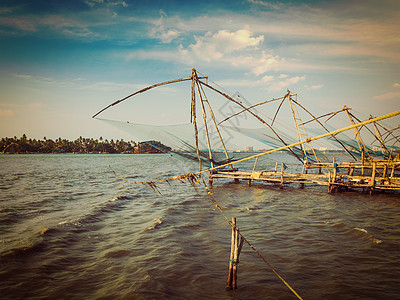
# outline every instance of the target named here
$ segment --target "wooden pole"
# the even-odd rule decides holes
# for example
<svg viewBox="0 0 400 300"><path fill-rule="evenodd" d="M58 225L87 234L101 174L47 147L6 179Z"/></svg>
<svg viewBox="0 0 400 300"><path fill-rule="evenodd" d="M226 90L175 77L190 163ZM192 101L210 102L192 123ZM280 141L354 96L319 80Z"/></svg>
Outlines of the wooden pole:
<svg viewBox="0 0 400 300"><path fill-rule="evenodd" d="M252 115L263 124L267 126L274 134L301 163L302 161L300 158L289 146L269 124L259 116L247 108L242 104L226 94L211 86L199 80L199 83L206 86L207 87L212 90L213 90L223 96L227 99L235 103ZM298 145L302 144L305 142L309 142L307 141L303 141L299 143L298 144Z"/></svg>
<svg viewBox="0 0 400 300"><path fill-rule="evenodd" d="M235 289L237 288L237 273L238 255L238 246L239 248L238 242L238 238L239 236L237 228L235 228L234 233L235 244L233 260L233 264L232 273L233 273L232 280L232 288Z"/></svg>
<svg viewBox="0 0 400 300"><path fill-rule="evenodd" d="M299 103L293 99L290 99L299 106L305 111L323 128L328 132L330 131L315 117L315 116ZM356 160L357 160L355 156L343 145L343 143L338 140L335 135L332 135L332 136L343 148L346 152ZM307 123L302 123L303 128L304 126ZM327 122L328 120L324 121Z"/></svg>
<svg viewBox="0 0 400 300"><path fill-rule="evenodd" d="M294 147L302 143L307 142L305 141L301 142L297 142L286 146L284 146L253 155L231 162L217 166L213 168L207 169L193 173L167 178L160 180L161 181L174 180L178 178L183 178L183 177L191 175L191 176L200 174L222 168L231 165L236 164L253 159L259 157L273 153L287 149L291 147ZM316 140L329 136L333 134L337 134L351 129L355 127L363 126L372 123L370 122L378 121L400 115L400 110L376 118L371 120L367 120L347 127L335 130L334 131L310 138L310 142ZM398 154L396 161L400 160ZM394 165L393 170L394 172ZM131 182L133 181L128 181Z"/></svg>
<svg viewBox="0 0 400 300"><path fill-rule="evenodd" d="M232 217L232 227L231 248L229 266L228 278L227 283L225 287L228 290L236 289L237 287L237 266L239 262L239 258L241 251L243 245L244 239L239 233L239 231L237 227L236 226L236 218Z"/></svg>
<svg viewBox="0 0 400 300"><path fill-rule="evenodd" d="M375 186L375 182L376 168L376 162L373 162L372 165L372 173L371 177L370 190L370 196L373 192L373 190Z"/></svg>
<svg viewBox="0 0 400 300"><path fill-rule="evenodd" d="M236 219L234 216L232 219L232 226L231 245L231 249L229 263L229 267L227 283L225 287L227 290L231 290L233 288L232 284L233 280L233 266L234 260L235 244L236 238L235 240L236 234Z"/></svg>
<svg viewBox="0 0 400 300"><path fill-rule="evenodd" d="M334 184L336 182L337 170L337 165L335 161L335 157L333 157L333 164L332 162L333 170L333 174L331 178L331 174L330 172L329 181L329 193L333 193L335 191L336 187Z"/></svg>
<svg viewBox="0 0 400 300"><path fill-rule="evenodd" d="M336 180L337 170L337 165L335 161L335 157L333 157L333 182L337 181Z"/></svg>
<svg viewBox="0 0 400 300"><path fill-rule="evenodd" d="M198 132L196 118L196 107L195 88L195 81L196 75L197 77L194 67L192 70L192 77L191 75L192 82L192 86L191 93L192 91L191 112L191 121L194 125L195 139L196 146L196 150L199 162L199 169L201 172L202 168L202 164L201 161L199 148L198 141Z"/></svg>
<svg viewBox="0 0 400 300"><path fill-rule="evenodd" d="M206 132L206 137L209 155L210 163L212 169L214 166L213 160L212 149L209 134L207 122L207 118L202 95L200 91L199 84L196 80L196 85L199 98L199 101L201 105L203 119L205 134Z"/></svg>
<svg viewBox="0 0 400 300"><path fill-rule="evenodd" d="M224 150L225 155L228 161L230 161L230 157L229 156L224 142L217 124L215 118L213 111L210 104L209 103L204 91L201 85L199 85L200 89L201 90L210 113L211 118L213 122L218 135L222 146ZM232 170L234 169L232 165L230 165L230 166Z"/></svg>
<svg viewBox="0 0 400 300"><path fill-rule="evenodd" d="M289 89L288 92L288 98L290 106L294 121L298 137L298 139L301 143L303 141L302 138L298 124L296 116L294 110L291 100L291 97ZM301 151L303 152L303 161L305 161L306 162L308 158L307 155L305 147L303 144L300 144Z"/></svg>

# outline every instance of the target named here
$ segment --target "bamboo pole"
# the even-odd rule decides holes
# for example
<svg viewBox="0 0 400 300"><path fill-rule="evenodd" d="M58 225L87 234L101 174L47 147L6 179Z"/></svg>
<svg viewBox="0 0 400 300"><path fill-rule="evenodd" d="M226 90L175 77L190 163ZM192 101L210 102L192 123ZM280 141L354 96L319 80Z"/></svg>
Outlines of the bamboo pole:
<svg viewBox="0 0 400 300"><path fill-rule="evenodd" d="M333 157L333 182L336 182L337 170L337 165L335 161L335 157Z"/></svg>
<svg viewBox="0 0 400 300"><path fill-rule="evenodd" d="M333 134L337 134L357 127L366 125L371 123L390 118L395 116L400 115L400 110L391 113L355 124L320 135L309 138L309 140L301 142L298 142L288 145L277 148L260 153L250 156L231 162L217 166L213 168L207 169L192 173L190 173L152 181L153 183L158 182L168 181L180 179L185 178L189 178L207 172L212 171L229 166L235 164L240 163L259 157L280 151L293 147L297 146L302 143L317 140L329 136ZM138 181L126 180L127 182L142 183L147 183L150 181ZM392 170L394 173L394 164ZM395 159L399 160L399 156Z"/></svg>
<svg viewBox="0 0 400 300"><path fill-rule="evenodd" d="M215 88L199 80L199 82L212 90L213 90L223 96L227 99L235 103L247 111L263 124L267 126L282 143L286 146L288 146L288 145L275 131L267 122L240 103L231 97ZM289 146L284 149L288 149L301 163L302 161L299 157ZM303 143L299 143L298 145L302 144Z"/></svg>
<svg viewBox="0 0 400 300"><path fill-rule="evenodd" d="M168 84L180 82L184 81L188 81L192 79L192 77L188 77L190 78L185 78L168 81L167 81L149 86L133 93L119 100L118 100L107 106L91 117L94 118L101 113L111 107L116 105L125 100L136 95L137 94L144 92L156 87Z"/></svg>
<svg viewBox="0 0 400 300"><path fill-rule="evenodd" d="M314 119L310 121L316 120L315 121L327 132L329 132L329 131L315 116L298 102L293 99L291 100L300 107L306 112ZM357 160L355 156L344 146L342 142L337 139L335 135L332 135L332 136L342 147L353 159ZM300 124L303 126L307 123L307 122L305 123ZM338 113L337 111L336 113Z"/></svg>
<svg viewBox="0 0 400 300"><path fill-rule="evenodd" d="M234 259L236 244L236 219L234 216L232 219L232 226L231 245L231 249L230 253L229 266L228 277L227 282L225 288L229 290L231 290L233 287L232 282L233 284L233 275L234 277L233 271Z"/></svg>
<svg viewBox="0 0 400 300"><path fill-rule="evenodd" d="M302 140L302 137L300 131L295 113L291 99L290 91L288 89L288 97L289 103L291 110L297 133L298 137L298 139L301 143ZM300 144L301 151L303 152L303 161L308 161L308 157L306 152L305 147L303 144ZM283 104L283 101L282 102Z"/></svg>
<svg viewBox="0 0 400 300"><path fill-rule="evenodd" d="M321 162L322 161L318 158L314 148L311 142L309 144L313 153L315 158L316 158L317 162ZM300 125L302 127L305 135L308 140L309 137L304 125L301 123L302 124L298 125L300 129ZM297 114L299 120L302 122L300 115L296 106L294 106L294 108ZM290 102L298 103L291 97L291 95L290 94L289 97ZM307 167L306 169L306 174L307 172ZM297 94L296 97L297 99Z"/></svg>
<svg viewBox="0 0 400 300"><path fill-rule="evenodd" d="M271 126L273 126L273 124L280 109L287 96L291 94L290 93L288 89L287 92L287 93L283 98L277 109L277 111L276 111L271 123Z"/></svg>
<svg viewBox="0 0 400 300"><path fill-rule="evenodd" d="M234 114L229 116L223 120L218 123L218 125L219 125L233 117L234 117L244 112L248 109L251 109L258 106L274 101L283 99L283 98L287 96L283 96L283 97L276 98L261 102L253 105Z"/></svg>
<svg viewBox="0 0 400 300"><path fill-rule="evenodd" d="M195 80L196 72L194 68L192 70L192 77L191 75L192 83L192 88L191 90L192 94L191 109L192 117L191 115L191 120L194 126L196 150L199 162L199 168L200 172L202 170L202 166L198 144L198 132L196 118L196 106L195 87Z"/></svg>
<svg viewBox="0 0 400 300"><path fill-rule="evenodd" d="M372 172L371 176L370 189L370 196L373 192L373 190L375 186L375 182L376 168L376 162L373 162L372 165Z"/></svg>
<svg viewBox="0 0 400 300"><path fill-rule="evenodd" d="M195 83L197 88L198 96L199 94L199 99L201 106L203 118L204 126L208 148L210 163L211 167L214 167L212 151L209 135L209 133L207 123L207 118L202 96L200 92L199 84L196 79L197 75L195 73Z"/></svg>
<svg viewBox="0 0 400 300"><path fill-rule="evenodd" d="M382 136L378 128L375 123L374 121L373 123L372 123L375 130L376 134L375 136L378 141L379 142L382 154L386 153L386 155L389 155L389 152L385 145L383 141ZM370 115L370 118L372 118L372 115Z"/></svg>
<svg viewBox="0 0 400 300"><path fill-rule="evenodd" d="M242 248L244 240L244 239L239 232L239 230L236 226L236 218L234 217L233 216L231 224L232 228L231 243L231 250L230 254L229 267L228 278L227 283L225 287L228 290L236 289L237 287L237 274L238 268L239 258Z"/></svg>
<svg viewBox="0 0 400 300"><path fill-rule="evenodd" d="M217 124L215 118L213 111L209 103L205 93L204 90L201 85L197 82L198 85L203 94L210 113L210 115L215 127L225 154L227 161L230 161L230 158L227 151L226 147L219 129ZM233 171L233 167L231 164L231 168Z"/></svg>
<svg viewBox="0 0 400 300"><path fill-rule="evenodd" d="M355 127L357 128L353 128L354 133L361 152L364 153L366 153L368 155L369 159L372 159L365 145L361 136L360 131L361 128ZM349 112L347 107L345 106L344 106L346 113L348 116L350 123L354 125L354 121L353 118L355 118L357 120L354 115Z"/></svg>

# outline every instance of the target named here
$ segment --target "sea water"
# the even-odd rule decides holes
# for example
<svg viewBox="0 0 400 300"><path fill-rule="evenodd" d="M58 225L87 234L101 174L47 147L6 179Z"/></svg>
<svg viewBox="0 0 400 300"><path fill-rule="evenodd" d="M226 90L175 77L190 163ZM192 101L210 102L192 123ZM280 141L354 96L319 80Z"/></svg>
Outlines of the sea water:
<svg viewBox="0 0 400 300"><path fill-rule="evenodd" d="M154 154L124 155L82 155L60 154L56 155L0 155L0 299L296 299L295 296L246 243L243 248L238 267L238 289L233 291L225 291L230 255L231 229L227 221L211 200L204 187L200 185L195 190L190 183L173 182L157 184L160 194L144 184L129 182L174 176L193 170L197 165L184 165L167 156ZM279 185L236 183L231 180L216 180L210 191L228 218L235 217L242 234L299 295L306 299L400 299L400 193L376 193L372 195L358 191L328 194L327 187L307 186L303 189L297 184L280 189ZM275 162L280 162L279 152L270 161L259 161L256 168L274 168Z"/></svg>

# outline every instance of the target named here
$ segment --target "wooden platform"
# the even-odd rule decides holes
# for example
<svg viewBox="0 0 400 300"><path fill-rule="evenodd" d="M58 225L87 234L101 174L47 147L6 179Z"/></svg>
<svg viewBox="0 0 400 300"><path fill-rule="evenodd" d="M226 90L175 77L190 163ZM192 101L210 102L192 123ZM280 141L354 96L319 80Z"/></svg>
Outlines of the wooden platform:
<svg viewBox="0 0 400 300"><path fill-rule="evenodd" d="M340 189L368 189L371 194L373 190L400 190L400 161L398 157L396 159L376 160L365 162L350 162L336 163L333 159L333 163L318 163L305 165L303 169L303 173L298 173L284 172L283 168L279 171L275 171L248 172L236 170L213 171L210 175L210 184L214 179L221 178L228 178L236 180L246 180L250 186L252 181L276 184L279 184L282 189L285 185L297 183L304 187L304 185L321 185L328 186L328 192L334 192ZM318 174L308 172L314 169L318 169Z"/></svg>

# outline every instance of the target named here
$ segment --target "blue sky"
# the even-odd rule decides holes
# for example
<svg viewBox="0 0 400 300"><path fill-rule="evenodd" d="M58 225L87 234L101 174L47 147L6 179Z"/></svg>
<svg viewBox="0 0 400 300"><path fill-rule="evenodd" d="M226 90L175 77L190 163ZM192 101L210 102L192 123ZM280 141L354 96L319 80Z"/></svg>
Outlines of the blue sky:
<svg viewBox="0 0 400 300"><path fill-rule="evenodd" d="M305 99L308 108L326 112L341 109L345 103L367 118L369 114L377 116L400 109L400 1L265 1L261 0L223 1L120 1L116 0L26 1L2 1L0 6L0 137L20 136L24 133L33 138L63 138L74 139L80 136L89 137L126 138L126 135L91 117L96 112L110 103L148 85L172 79L189 77L192 66L232 93L239 91L251 103L282 96L288 88ZM114 107L108 116L153 124L168 124L188 122L190 112L190 83L164 88L132 101L131 106Z"/></svg>

